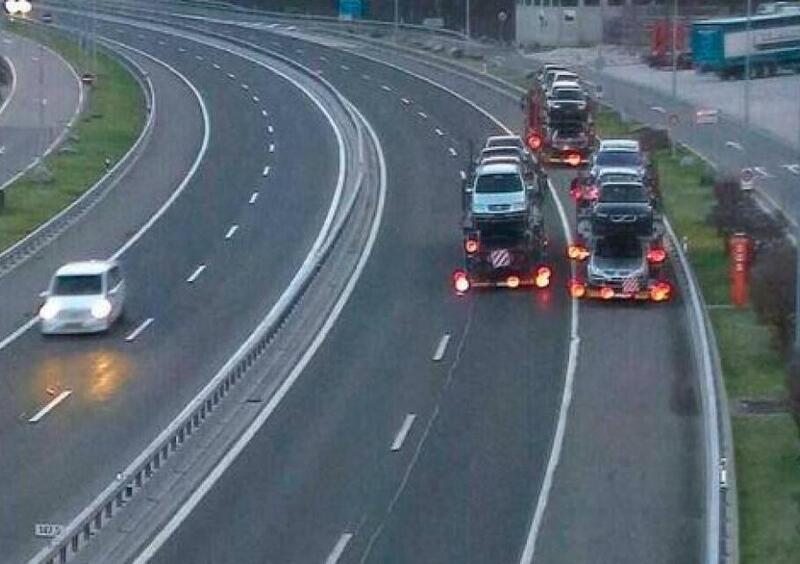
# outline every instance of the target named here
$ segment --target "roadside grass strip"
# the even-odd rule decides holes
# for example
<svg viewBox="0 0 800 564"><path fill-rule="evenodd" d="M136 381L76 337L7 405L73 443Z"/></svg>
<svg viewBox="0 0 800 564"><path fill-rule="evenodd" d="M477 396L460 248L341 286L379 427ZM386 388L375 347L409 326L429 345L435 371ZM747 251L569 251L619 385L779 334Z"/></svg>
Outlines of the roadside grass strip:
<svg viewBox="0 0 800 564"><path fill-rule="evenodd" d="M145 122L145 100L138 83L122 65L99 50L96 57L96 83L88 94L82 114L64 143L42 162L49 173L46 183L33 170L6 188L6 205L0 216L0 251L9 247L70 204L102 177L106 170L117 162L135 142ZM9 22L8 30L41 43L61 54L80 75L92 68L93 62L79 49L76 41L54 30L45 31L19 22Z"/></svg>

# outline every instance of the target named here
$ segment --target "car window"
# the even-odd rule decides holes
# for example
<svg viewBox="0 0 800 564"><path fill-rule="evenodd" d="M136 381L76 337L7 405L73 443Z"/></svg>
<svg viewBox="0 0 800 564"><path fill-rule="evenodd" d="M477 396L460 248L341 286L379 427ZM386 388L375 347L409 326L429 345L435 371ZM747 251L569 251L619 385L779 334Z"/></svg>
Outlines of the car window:
<svg viewBox="0 0 800 564"><path fill-rule="evenodd" d="M518 192L523 190L521 179L518 175L510 174L487 174L477 177L475 191L478 193L505 193Z"/></svg>
<svg viewBox="0 0 800 564"><path fill-rule="evenodd" d="M604 184L602 187L599 201L605 203L647 203L648 199L644 189L640 184Z"/></svg>
<svg viewBox="0 0 800 564"><path fill-rule="evenodd" d="M602 166L618 166L622 167L629 166L640 166L642 163L642 158L638 153L630 151L603 151L596 154L596 164Z"/></svg>
<svg viewBox="0 0 800 564"><path fill-rule="evenodd" d="M54 282L53 295L62 296L85 295L96 295L102 292L102 275L64 275L57 276Z"/></svg>
<svg viewBox="0 0 800 564"><path fill-rule="evenodd" d="M617 239L604 239L599 242L596 249L596 255L602 258L634 258L641 257L642 253L641 245L636 239L626 238L621 238Z"/></svg>
<svg viewBox="0 0 800 564"><path fill-rule="evenodd" d="M583 101L584 98L582 92L576 89L559 89L554 92L553 96L555 99L562 100Z"/></svg>

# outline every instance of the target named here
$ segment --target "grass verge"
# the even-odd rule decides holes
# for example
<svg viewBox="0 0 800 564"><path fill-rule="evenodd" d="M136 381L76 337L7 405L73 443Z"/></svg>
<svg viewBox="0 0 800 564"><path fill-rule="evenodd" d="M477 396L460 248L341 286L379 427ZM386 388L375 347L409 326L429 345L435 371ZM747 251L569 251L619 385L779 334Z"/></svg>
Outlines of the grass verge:
<svg viewBox="0 0 800 564"><path fill-rule="evenodd" d="M660 175L665 210L678 236L688 238L689 257L708 305L720 352L726 388L733 406L743 399L769 399L785 397L786 362L770 343L770 332L758 319L752 308L734 309L729 300L728 263L724 240L706 220L714 200L712 187L707 180L713 177L707 165L680 147L673 158L668 150L658 151L653 157ZM741 561L745 564L779 564L795 562L800 551L800 443L797 426L789 415L746 416L733 415L733 425L739 500ZM622 121L612 111L602 111L597 118L598 130L603 137L632 134L636 126Z"/></svg>
<svg viewBox="0 0 800 564"><path fill-rule="evenodd" d="M96 60L96 84L88 95L84 109L69 138L61 148L69 151L56 150L43 163L51 175L48 182L37 181L36 175L29 173L6 188L5 208L0 217L0 251L8 248L66 207L93 185L106 171L106 158L113 166L135 142L143 126L145 118L145 101L138 83L122 65L106 54L98 52ZM8 27L9 31L32 39L49 47L63 56L79 74L91 69L91 61L81 52L76 41L54 30L46 30L20 22L11 22Z"/></svg>

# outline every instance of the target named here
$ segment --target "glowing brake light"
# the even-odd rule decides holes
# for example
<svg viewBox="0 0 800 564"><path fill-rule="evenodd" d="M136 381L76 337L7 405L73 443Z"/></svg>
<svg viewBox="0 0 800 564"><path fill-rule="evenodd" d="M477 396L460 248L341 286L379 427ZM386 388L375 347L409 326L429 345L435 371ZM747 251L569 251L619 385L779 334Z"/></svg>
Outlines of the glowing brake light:
<svg viewBox="0 0 800 564"><path fill-rule="evenodd" d="M542 139L540 135L536 133L532 133L528 136L527 141L528 145L532 150L536 151L541 147L542 143Z"/></svg>
<svg viewBox="0 0 800 564"><path fill-rule="evenodd" d="M602 299L606 300L610 300L614 297L615 293L613 289L609 287L603 287L600 291L600 295Z"/></svg>
<svg viewBox="0 0 800 564"><path fill-rule="evenodd" d="M544 266L542 266L537 269L535 280L535 285L539 288L547 288L550 284L550 280L552 273L551 268Z"/></svg>
<svg viewBox="0 0 800 564"><path fill-rule="evenodd" d="M568 246L567 254L570 259L582 261L589 257L589 252L586 248L579 244L573 244Z"/></svg>
<svg viewBox="0 0 800 564"><path fill-rule="evenodd" d="M581 282L577 280L574 280L570 282L569 288L570 290L570 295L574 298L581 298L585 296L586 290L586 286Z"/></svg>
<svg viewBox="0 0 800 564"><path fill-rule="evenodd" d="M479 251L479 245L478 240L469 238L465 240L464 246L465 250L468 254L473 254Z"/></svg>
<svg viewBox="0 0 800 564"><path fill-rule="evenodd" d="M584 187L583 194L582 198L591 201L595 201L599 199L599 190L597 186L590 186Z"/></svg>
<svg viewBox="0 0 800 564"><path fill-rule="evenodd" d="M666 257L666 250L662 248L651 248L647 254L647 259L649 263L654 264L659 264L665 261Z"/></svg>
<svg viewBox="0 0 800 564"><path fill-rule="evenodd" d="M453 281L454 287L457 293L462 294L466 293L470 288L470 283L467 274L463 271L459 270L453 273Z"/></svg>
<svg viewBox="0 0 800 564"><path fill-rule="evenodd" d="M650 297L653 301L658 302L667 301L670 297L671 291L671 287L669 283L664 281L658 282L650 288Z"/></svg>
<svg viewBox="0 0 800 564"><path fill-rule="evenodd" d="M583 189L580 185L574 182L570 188L570 195L574 201L578 201L582 197Z"/></svg>
<svg viewBox="0 0 800 564"><path fill-rule="evenodd" d="M569 165L575 167L579 166L581 163L581 157L579 153L572 151L567 153L564 160Z"/></svg>
<svg viewBox="0 0 800 564"><path fill-rule="evenodd" d="M519 277L515 276L511 275L513 276L509 276L506 280L506 283L507 287L512 288L518 288L520 284L520 280Z"/></svg>

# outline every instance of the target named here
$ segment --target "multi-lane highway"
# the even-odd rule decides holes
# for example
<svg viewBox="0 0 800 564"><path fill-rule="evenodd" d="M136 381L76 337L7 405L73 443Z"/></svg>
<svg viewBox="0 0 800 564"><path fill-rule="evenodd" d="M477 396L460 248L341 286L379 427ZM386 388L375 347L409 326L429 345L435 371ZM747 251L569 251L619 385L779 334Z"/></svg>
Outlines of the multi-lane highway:
<svg viewBox="0 0 800 564"><path fill-rule="evenodd" d="M66 522L160 431L235 349L280 294L321 226L340 172L334 131L321 112L294 86L240 54L241 44L224 51L219 37L204 42L202 31L213 31L296 60L335 86L364 116L377 133L386 161L387 195L378 237L367 266L332 331L279 405L224 473L212 472L175 514L161 514L160 535L137 535L133 524L115 553L129 558L140 550L157 562L516 562L535 554L536 562L698 562L704 521L700 399L681 300L665 306L573 305L564 289L570 266L561 258L570 219L566 172L556 170L546 217L556 276L553 288L542 292L481 292L458 298L449 287L449 274L460 260L460 174L467 166L469 144L521 122L516 100L470 78L411 58L339 38L314 39L297 32L198 22L123 22L118 11L98 24L99 34L137 49L131 56L164 75L157 90L159 104L187 114L160 127L174 148L162 165L176 177L190 172L192 158L203 157L184 190L152 227L123 254L133 296L125 324L104 338L46 340L29 331L0 351L0 372L10 375L0 447L11 454L0 461L5 484L14 481L22 464L32 469L14 491L3 489L3 544L14 547L12 562L31 552L30 529L37 520ZM108 256L127 236L112 227L136 189L149 193L141 205L142 218L177 186L164 180L155 162L142 158L124 184L76 230L73 253L85 249ZM71 399L34 427L18 417L40 405L45 387L55 382L74 391ZM156 320L130 344L123 339L149 318ZM81 21L65 11L56 17L66 26L81 26ZM47 451L52 464L39 464Z"/></svg>
<svg viewBox="0 0 800 564"><path fill-rule="evenodd" d="M82 100L81 84L78 77L66 61L53 51L28 39L3 32L0 36L0 53L8 70L10 80L0 107L0 187L7 184L51 148L56 140L63 137L65 131L76 119Z"/></svg>

